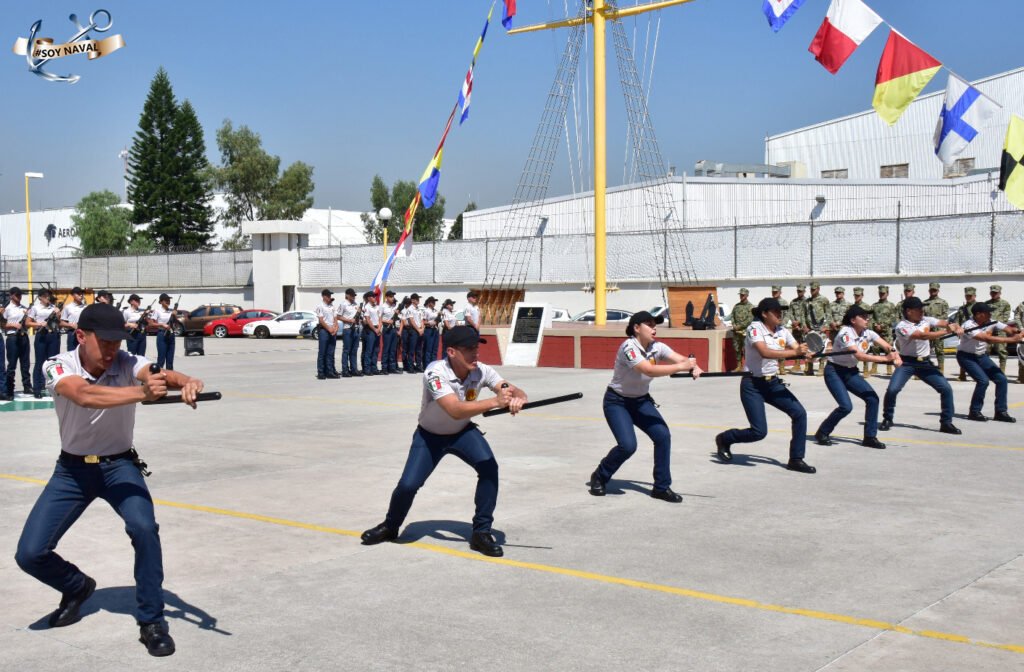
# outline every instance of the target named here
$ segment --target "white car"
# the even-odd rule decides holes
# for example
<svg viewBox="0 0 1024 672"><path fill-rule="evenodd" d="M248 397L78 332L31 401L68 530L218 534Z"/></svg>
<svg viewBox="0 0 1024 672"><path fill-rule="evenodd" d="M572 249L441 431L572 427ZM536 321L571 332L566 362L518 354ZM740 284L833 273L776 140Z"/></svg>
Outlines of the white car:
<svg viewBox="0 0 1024 672"><path fill-rule="evenodd" d="M632 312L619 309L606 309L606 322L628 322L633 313ZM595 320L595 312L593 309L576 315L572 320L574 322L580 322L593 323Z"/></svg>
<svg viewBox="0 0 1024 672"><path fill-rule="evenodd" d="M244 336L259 338L282 337L299 337L300 329L305 322L317 319L314 313L306 311L290 311L271 319L247 324L241 329Z"/></svg>
<svg viewBox="0 0 1024 672"><path fill-rule="evenodd" d="M552 321L567 322L571 321L572 319L571 315L568 310L561 308L552 308Z"/></svg>

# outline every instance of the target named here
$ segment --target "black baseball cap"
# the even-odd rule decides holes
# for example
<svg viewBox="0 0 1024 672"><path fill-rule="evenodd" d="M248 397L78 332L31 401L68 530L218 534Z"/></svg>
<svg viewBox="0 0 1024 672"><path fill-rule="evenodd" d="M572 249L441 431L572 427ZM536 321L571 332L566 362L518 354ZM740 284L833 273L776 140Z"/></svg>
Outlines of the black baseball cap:
<svg viewBox="0 0 1024 672"><path fill-rule="evenodd" d="M781 313L782 309L781 303L776 299L772 297L767 297L762 299L752 311L753 314L756 320L761 320L764 313L771 312L777 312Z"/></svg>
<svg viewBox="0 0 1024 672"><path fill-rule="evenodd" d="M78 328L84 331L94 332L100 339L112 341L125 339L125 322L122 313L110 304L94 303L86 307L82 312L78 321Z"/></svg>
<svg viewBox="0 0 1024 672"><path fill-rule="evenodd" d="M902 307L902 311L905 317L908 310L913 309L921 309L925 306L922 301L919 297L914 296L904 300Z"/></svg>
<svg viewBox="0 0 1024 672"><path fill-rule="evenodd" d="M158 300L162 302L163 301L165 300L170 301L172 297L169 294L165 293L161 293Z"/></svg>
<svg viewBox="0 0 1024 672"><path fill-rule="evenodd" d="M333 296L333 292L329 289L328 288L324 288L321 293L322 296Z"/></svg>
<svg viewBox="0 0 1024 672"><path fill-rule="evenodd" d="M457 326L447 332L444 336L444 347L471 347L475 346L479 343L487 343L486 339L480 337L479 333L474 328L464 326Z"/></svg>
<svg viewBox="0 0 1024 672"><path fill-rule="evenodd" d="M857 317L866 317L870 316L870 313L857 305L852 305L846 312L841 322L845 325L849 325L852 324L852 320Z"/></svg>
<svg viewBox="0 0 1024 672"><path fill-rule="evenodd" d="M363 297L364 301L369 299L371 298L375 298L375 294L371 291L368 291L363 294Z"/></svg>
<svg viewBox="0 0 1024 672"><path fill-rule="evenodd" d="M113 295L110 291L106 290L100 290L94 295L98 299L104 297L106 297L112 301L113 299Z"/></svg>
<svg viewBox="0 0 1024 672"><path fill-rule="evenodd" d="M19 287L15 286L14 286L9 289L9 294L14 295L20 296L22 295L22 291Z"/></svg>
<svg viewBox="0 0 1024 672"><path fill-rule="evenodd" d="M392 297L396 296L395 292L392 290L388 290L385 292L385 296L388 297Z"/></svg>
<svg viewBox="0 0 1024 672"><path fill-rule="evenodd" d="M433 296L429 296L425 301L425 304L436 303L437 299Z"/></svg>
<svg viewBox="0 0 1024 672"><path fill-rule="evenodd" d="M413 293L413 294L409 296L410 300L420 299L421 298L419 294L417 293Z"/></svg>
<svg viewBox="0 0 1024 672"><path fill-rule="evenodd" d="M75 286L71 291L72 294L75 294L84 295L84 291L81 287Z"/></svg>
<svg viewBox="0 0 1024 672"><path fill-rule="evenodd" d="M141 303L142 297L138 295L133 293L128 298L129 302L139 300Z"/></svg>
<svg viewBox="0 0 1024 672"><path fill-rule="evenodd" d="M992 309L991 305L986 302L976 302L971 308L972 315L980 313L990 314L992 313Z"/></svg>
<svg viewBox="0 0 1024 672"><path fill-rule="evenodd" d="M664 316L662 315L656 317L647 311L640 311L631 316L626 329L626 335L632 337L634 334L636 325L641 324L652 323L656 325L664 323Z"/></svg>
<svg viewBox="0 0 1024 672"><path fill-rule="evenodd" d="M347 296L356 296L356 291L352 288L347 288L345 292L346 297Z"/></svg>
<svg viewBox="0 0 1024 672"><path fill-rule="evenodd" d="M442 306L454 306L454 302L451 298L447 299L443 302Z"/></svg>
<svg viewBox="0 0 1024 672"><path fill-rule="evenodd" d="M467 298L477 298L479 297L479 293L474 290L470 290L472 291L467 292Z"/></svg>

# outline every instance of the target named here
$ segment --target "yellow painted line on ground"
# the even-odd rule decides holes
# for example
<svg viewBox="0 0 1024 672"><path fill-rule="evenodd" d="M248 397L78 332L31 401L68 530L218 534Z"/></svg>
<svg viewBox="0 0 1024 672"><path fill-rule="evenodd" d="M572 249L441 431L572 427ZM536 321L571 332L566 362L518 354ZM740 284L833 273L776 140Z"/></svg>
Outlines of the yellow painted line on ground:
<svg viewBox="0 0 1024 672"><path fill-rule="evenodd" d="M1017 403L1008 404L1009 407L1012 408L1024 407L1024 402L1015 402Z"/></svg>
<svg viewBox="0 0 1024 672"><path fill-rule="evenodd" d="M881 620L861 618L822 611L778 605L679 587L537 563L490 557L424 542L408 542L398 546L423 550L447 556L612 585L625 587L762 611L772 612L902 634L929 639L1001 650L1024 655L1024 645L992 643L960 635L929 630L917 630ZM198 512L347 537L360 538L359 532L220 508L155 499L157 505ZM8 474L0 474L0 479L44 485L47 481Z"/></svg>

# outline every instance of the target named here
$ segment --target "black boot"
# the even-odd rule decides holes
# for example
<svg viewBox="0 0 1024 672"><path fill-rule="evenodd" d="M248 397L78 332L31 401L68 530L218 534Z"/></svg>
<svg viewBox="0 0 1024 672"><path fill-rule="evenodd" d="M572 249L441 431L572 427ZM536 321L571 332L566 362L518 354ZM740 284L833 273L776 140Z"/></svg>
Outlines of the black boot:
<svg viewBox="0 0 1024 672"><path fill-rule="evenodd" d="M140 641L146 645L148 652L151 656L160 657L172 655L175 651L175 644L168 631L166 624L162 623L149 623L140 625Z"/></svg>

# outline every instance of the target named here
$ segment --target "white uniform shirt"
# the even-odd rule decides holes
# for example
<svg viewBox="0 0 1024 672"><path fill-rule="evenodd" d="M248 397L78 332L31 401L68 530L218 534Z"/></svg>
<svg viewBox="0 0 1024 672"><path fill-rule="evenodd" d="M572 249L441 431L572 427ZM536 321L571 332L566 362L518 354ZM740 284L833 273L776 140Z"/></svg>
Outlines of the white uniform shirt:
<svg viewBox="0 0 1024 672"><path fill-rule="evenodd" d="M834 351L842 350L855 349L867 354L870 346L881 337L874 331L867 329L858 336L855 329L851 326L843 326L838 333L833 347ZM831 357L832 364L847 367L857 368L857 360L854 354Z"/></svg>
<svg viewBox="0 0 1024 672"><path fill-rule="evenodd" d="M900 355L904 357L928 357L930 352L930 341L910 338L913 334L926 328L937 326L940 321L936 318L924 316L921 322L913 323L905 319L898 322L895 328L895 346Z"/></svg>
<svg viewBox="0 0 1024 672"><path fill-rule="evenodd" d="M479 325L480 317L480 308L476 305L470 305L468 303L464 311L464 316L467 325L471 326L479 330L480 324Z"/></svg>
<svg viewBox="0 0 1024 672"><path fill-rule="evenodd" d="M58 419L62 450L77 455L113 455L125 452L132 448L135 413L135 404L128 404L106 409L91 409L80 406L57 393L56 386L59 381L70 376L80 376L91 384L112 387L129 387L139 384L137 374L149 365L149 361L121 350L117 352L114 360L106 371L97 379L85 370L80 359L81 347L71 351L48 359L44 366L46 385L53 397Z"/></svg>
<svg viewBox="0 0 1024 672"><path fill-rule="evenodd" d="M637 338L629 338L621 344L615 359L613 377L608 387L622 396L630 398L638 398L647 395L652 378L641 373L634 368L645 359L653 364L669 360L673 352L669 347L662 343L653 341L645 351Z"/></svg>
<svg viewBox="0 0 1024 672"><path fill-rule="evenodd" d="M17 333L18 329L7 329L7 324L12 323L19 323L28 311L23 305L15 304L12 300L5 308L3 312L4 325L5 333L9 334L13 334Z"/></svg>
<svg viewBox="0 0 1024 672"><path fill-rule="evenodd" d="M976 355L985 355L990 344L979 340L975 337L982 333L990 333L994 330L1004 330L1009 326L1001 322L993 321L980 328L970 333L965 333L961 336L957 350L966 353ZM970 319L961 324L965 331L970 328L978 326L976 320Z"/></svg>
<svg viewBox="0 0 1024 672"><path fill-rule="evenodd" d="M73 301L64 307L60 319L64 321L77 326L81 312L86 307L86 303L78 303Z"/></svg>
<svg viewBox="0 0 1024 672"><path fill-rule="evenodd" d="M379 307L366 303L363 308L363 316L365 320L375 327L379 327L380 323Z"/></svg>
<svg viewBox="0 0 1024 672"><path fill-rule="evenodd" d="M137 323L145 311L142 309L137 309L129 305L129 307L125 308L122 313L126 323Z"/></svg>
<svg viewBox="0 0 1024 672"><path fill-rule="evenodd" d="M339 316L345 319L354 319L359 306L355 303L350 301L346 298L338 307L336 313ZM346 331L351 329L356 325L342 321L342 330Z"/></svg>
<svg viewBox="0 0 1024 672"><path fill-rule="evenodd" d="M336 311L333 305L327 302L323 302L317 305L314 311L315 315L322 320L328 327L332 327L335 325L336 317Z"/></svg>
<svg viewBox="0 0 1024 672"><path fill-rule="evenodd" d="M424 373L424 389L418 423L425 430L434 434L451 435L460 431L472 422L469 418L458 420L450 416L436 401L449 394L457 394L460 401L477 401L481 389L486 387L497 393L502 380L495 370L482 362L478 363L477 368L471 371L464 381L460 381L450 366L447 359L435 361L428 365Z"/></svg>
<svg viewBox="0 0 1024 672"><path fill-rule="evenodd" d="M153 309L152 314L155 322L162 325L168 325L174 312L169 308L165 309L162 305L159 305Z"/></svg>
<svg viewBox="0 0 1024 672"><path fill-rule="evenodd" d="M52 305L46 306L44 307L41 303L37 301L28 310L28 319L38 322L46 322L49 317L56 311L56 307Z"/></svg>
<svg viewBox="0 0 1024 672"><path fill-rule="evenodd" d="M408 317L412 325L417 328L422 327L424 318L423 310L415 306L409 306L409 313Z"/></svg>
<svg viewBox="0 0 1024 672"><path fill-rule="evenodd" d="M397 306L386 302L378 308L382 320L394 320L397 310ZM393 323L392 326L396 326Z"/></svg>
<svg viewBox="0 0 1024 672"><path fill-rule="evenodd" d="M762 358L754 344L761 341L771 350L782 350L795 347L797 344L791 333L785 328L780 325L772 332L763 322L755 321L746 329L745 348L745 357L747 369L755 377L763 377L778 374L778 359Z"/></svg>
<svg viewBox="0 0 1024 672"><path fill-rule="evenodd" d="M424 307L421 311L425 326L430 327L436 326L437 324L438 313L434 310L428 307Z"/></svg>
<svg viewBox="0 0 1024 672"><path fill-rule="evenodd" d="M453 310L445 308L441 310L440 317L443 322L443 325L446 330L454 328L456 325L456 319Z"/></svg>

